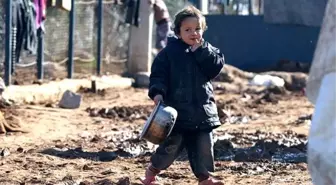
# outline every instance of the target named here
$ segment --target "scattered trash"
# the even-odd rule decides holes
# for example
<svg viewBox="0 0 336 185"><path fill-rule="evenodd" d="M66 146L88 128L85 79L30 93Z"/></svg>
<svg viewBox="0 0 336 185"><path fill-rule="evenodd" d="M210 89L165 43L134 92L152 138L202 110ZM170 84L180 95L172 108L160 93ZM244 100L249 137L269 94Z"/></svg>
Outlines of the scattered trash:
<svg viewBox="0 0 336 185"><path fill-rule="evenodd" d="M85 110L89 113L90 117L96 117L100 116L104 118L117 119L121 119L130 121L136 119L141 119L146 120L147 118L150 114L153 108L154 107L148 106L134 106L130 107L120 106L116 107L106 108L96 108L90 107Z"/></svg>
<svg viewBox="0 0 336 185"><path fill-rule="evenodd" d="M311 123L312 118L312 114L308 114L310 115L303 115L301 116L296 120L294 122L295 125L305 124L310 125Z"/></svg>
<svg viewBox="0 0 336 185"><path fill-rule="evenodd" d="M215 157L218 160L233 160L237 162L246 162L265 161L263 160L272 161L292 163L298 163L306 161L306 152L307 136L297 134L290 132L283 134L277 134L261 132L257 131L256 133L247 134L235 133L236 134L230 133L235 136L230 138L231 139L217 140L214 145ZM249 147L238 147L241 146L245 146L250 145ZM253 144L249 144L252 142Z"/></svg>
<svg viewBox="0 0 336 185"><path fill-rule="evenodd" d="M115 184L120 185L131 185L131 183L129 177L126 177L119 179L119 181Z"/></svg>
<svg viewBox="0 0 336 185"><path fill-rule="evenodd" d="M0 155L0 156L5 157L11 154L10 153L10 152L8 148L5 148L1 150Z"/></svg>
<svg viewBox="0 0 336 185"><path fill-rule="evenodd" d="M283 87L285 85L285 81L281 78L276 76L266 75L260 75L258 74L253 77L254 78L250 81L250 85L264 86L268 87L273 86Z"/></svg>

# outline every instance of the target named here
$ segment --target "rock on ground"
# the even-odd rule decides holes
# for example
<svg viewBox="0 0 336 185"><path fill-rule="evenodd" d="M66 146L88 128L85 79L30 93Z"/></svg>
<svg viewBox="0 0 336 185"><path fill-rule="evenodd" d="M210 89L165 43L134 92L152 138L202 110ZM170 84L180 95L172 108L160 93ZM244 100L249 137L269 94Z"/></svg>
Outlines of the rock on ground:
<svg viewBox="0 0 336 185"><path fill-rule="evenodd" d="M68 90L66 91L65 91L59 103L59 105L61 108L74 109L78 108L80 107L81 99L82 101L82 96Z"/></svg>

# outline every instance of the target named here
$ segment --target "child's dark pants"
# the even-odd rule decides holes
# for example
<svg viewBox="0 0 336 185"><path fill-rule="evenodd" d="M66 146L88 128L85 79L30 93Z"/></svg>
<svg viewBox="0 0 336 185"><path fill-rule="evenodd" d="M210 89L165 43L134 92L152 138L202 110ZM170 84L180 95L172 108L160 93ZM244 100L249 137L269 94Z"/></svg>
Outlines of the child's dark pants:
<svg viewBox="0 0 336 185"><path fill-rule="evenodd" d="M151 158L151 162L153 167L159 170L163 170L169 167L179 155L181 151L185 148L187 149L189 161L193 172L197 178L201 180L209 178L209 172L214 172L214 166L213 143L213 137L212 132L200 131L187 131L179 132L173 131L166 141L159 146L156 151Z"/></svg>

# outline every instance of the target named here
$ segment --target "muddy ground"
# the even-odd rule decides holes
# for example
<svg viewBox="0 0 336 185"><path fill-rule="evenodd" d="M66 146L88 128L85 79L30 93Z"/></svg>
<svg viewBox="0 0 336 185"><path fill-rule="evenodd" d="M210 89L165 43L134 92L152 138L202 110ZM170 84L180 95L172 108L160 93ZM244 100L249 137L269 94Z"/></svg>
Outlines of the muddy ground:
<svg viewBox="0 0 336 185"><path fill-rule="evenodd" d="M138 178L142 176L148 163L150 155L156 147L138 139L139 134L146 119L153 107L153 103L147 98L147 89L130 88L125 90L117 89L108 89L98 94L83 92L83 102L80 108L75 110L60 109L55 105L35 105L13 106L1 109L7 115L15 115L20 118L22 123L29 133L10 133L6 135L0 135L0 184L99 184L103 185L114 184L139 184ZM301 92L291 92L279 89L259 90L244 89L239 92L230 91L221 84L215 84L216 98L218 106L222 111L221 118L223 125L215 131L215 147L216 171L213 175L229 184L253 184L294 185L311 184L306 162L306 152L307 136L313 107ZM176 162L167 170L160 173L160 179L163 184L197 184L186 159L186 155L183 151Z"/></svg>

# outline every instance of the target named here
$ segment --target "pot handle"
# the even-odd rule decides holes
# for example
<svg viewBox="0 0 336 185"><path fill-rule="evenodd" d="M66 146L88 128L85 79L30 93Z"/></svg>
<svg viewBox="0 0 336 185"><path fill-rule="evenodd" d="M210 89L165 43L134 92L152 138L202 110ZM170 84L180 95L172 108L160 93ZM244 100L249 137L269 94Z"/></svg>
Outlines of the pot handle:
<svg viewBox="0 0 336 185"><path fill-rule="evenodd" d="M162 100L158 101L158 106L163 105L165 106L164 101L160 101Z"/></svg>

